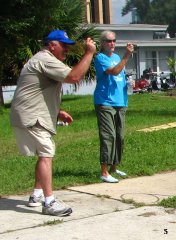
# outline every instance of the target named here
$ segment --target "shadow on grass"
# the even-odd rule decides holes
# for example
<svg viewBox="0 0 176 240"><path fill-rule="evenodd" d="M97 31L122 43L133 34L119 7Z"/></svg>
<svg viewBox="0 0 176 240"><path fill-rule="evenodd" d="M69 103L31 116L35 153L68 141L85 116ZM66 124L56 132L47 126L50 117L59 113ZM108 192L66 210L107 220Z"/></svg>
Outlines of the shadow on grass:
<svg viewBox="0 0 176 240"><path fill-rule="evenodd" d="M78 95L71 95L67 96L64 96L64 99L63 97L62 102L66 102L78 100L82 99L82 96Z"/></svg>
<svg viewBox="0 0 176 240"><path fill-rule="evenodd" d="M11 103L5 103L3 107L8 109L11 108Z"/></svg>
<svg viewBox="0 0 176 240"><path fill-rule="evenodd" d="M78 119L79 121L79 119L90 118L95 118L96 117L95 110L93 109L89 110L88 112L88 110L76 112L74 112L73 110L72 115L74 118L74 119Z"/></svg>
<svg viewBox="0 0 176 240"><path fill-rule="evenodd" d="M92 176L97 176L97 177L99 176L99 172L98 171L92 172L83 170L79 169L81 170L76 170L74 171L70 169L71 170L55 170L53 173L53 177L87 177L92 178Z"/></svg>
<svg viewBox="0 0 176 240"><path fill-rule="evenodd" d="M127 112L127 118L128 116L128 115L132 115L134 117L138 115L141 116L157 116L155 115L162 116L169 116L173 117L175 116L175 112L173 111L168 110L166 109L158 111L156 110L148 111L150 110L144 110L146 109L142 110L141 109L137 110L132 110L128 109Z"/></svg>

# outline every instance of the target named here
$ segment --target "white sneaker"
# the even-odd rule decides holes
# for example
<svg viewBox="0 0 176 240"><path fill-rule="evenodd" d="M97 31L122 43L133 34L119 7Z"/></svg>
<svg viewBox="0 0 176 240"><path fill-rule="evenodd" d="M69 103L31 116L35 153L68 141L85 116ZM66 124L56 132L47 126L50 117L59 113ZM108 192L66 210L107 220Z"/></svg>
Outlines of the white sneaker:
<svg viewBox="0 0 176 240"><path fill-rule="evenodd" d="M119 180L115 178L110 175L106 176L101 176L100 179L105 182L112 183L117 183L118 181Z"/></svg>
<svg viewBox="0 0 176 240"><path fill-rule="evenodd" d="M116 173L122 177L126 177L128 175L126 173L119 170L116 170Z"/></svg>
<svg viewBox="0 0 176 240"><path fill-rule="evenodd" d="M29 198L29 200L27 206L30 207L36 207L41 206L43 201L44 201L44 195L42 194L38 197L34 196L36 195L31 195Z"/></svg>
<svg viewBox="0 0 176 240"><path fill-rule="evenodd" d="M46 215L62 216L66 216L71 214L72 213L72 209L63 202L61 201L56 201L54 200L48 205L46 207L44 203L42 210L42 213Z"/></svg>

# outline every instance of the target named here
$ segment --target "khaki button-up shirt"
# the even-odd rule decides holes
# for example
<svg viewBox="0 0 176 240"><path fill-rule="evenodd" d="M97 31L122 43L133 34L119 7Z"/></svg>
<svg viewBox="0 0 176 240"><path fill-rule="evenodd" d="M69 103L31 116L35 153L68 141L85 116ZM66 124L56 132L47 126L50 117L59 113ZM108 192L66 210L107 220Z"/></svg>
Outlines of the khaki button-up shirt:
<svg viewBox="0 0 176 240"><path fill-rule="evenodd" d="M45 128L51 132L55 134L56 132L56 127L57 117L59 110L62 84L65 78L69 73L72 70L62 62L55 57L51 52L47 50L43 50L34 55L24 66L18 79L17 86L12 103L10 118L12 126L19 127L29 127L35 125L37 121Z"/></svg>

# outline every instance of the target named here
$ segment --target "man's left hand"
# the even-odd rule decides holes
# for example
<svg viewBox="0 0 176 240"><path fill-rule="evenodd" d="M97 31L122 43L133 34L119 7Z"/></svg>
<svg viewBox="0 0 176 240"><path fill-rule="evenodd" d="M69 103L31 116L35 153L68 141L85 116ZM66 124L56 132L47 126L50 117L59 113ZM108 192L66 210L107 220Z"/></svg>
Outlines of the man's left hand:
<svg viewBox="0 0 176 240"><path fill-rule="evenodd" d="M72 119L71 115L66 112L62 110L61 109L58 115L58 118L65 123L68 122L66 123L71 124L73 121L73 117Z"/></svg>

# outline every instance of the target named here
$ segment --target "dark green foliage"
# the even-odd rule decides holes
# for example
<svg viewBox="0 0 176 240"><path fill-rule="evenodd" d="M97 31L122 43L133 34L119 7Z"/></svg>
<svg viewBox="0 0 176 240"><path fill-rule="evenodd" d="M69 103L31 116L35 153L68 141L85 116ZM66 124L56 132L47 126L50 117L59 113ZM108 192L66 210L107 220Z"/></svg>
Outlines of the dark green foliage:
<svg viewBox="0 0 176 240"><path fill-rule="evenodd" d="M83 25L84 21L85 11L84 1L80 0L76 0L72 1L68 0L52 0L48 1L44 0L1 0L0 15L0 49L1 53L0 60L0 87L3 85L14 85L16 82L20 71L25 62L42 47L45 36L51 31L55 29L61 29L67 31L69 37L77 41L82 42L87 36L91 36L96 40L98 35L93 26L89 26ZM82 44L78 44L75 51L73 47L73 50L68 57L67 63L71 66L76 64L80 59L83 53ZM94 75L92 65L88 74L92 79ZM0 105L2 104L0 100Z"/></svg>
<svg viewBox="0 0 176 240"><path fill-rule="evenodd" d="M171 37L175 37L176 29L176 13L175 15L176 9L176 1L174 0L152 0L154 1L146 0L127 0L125 5L122 10L122 14L123 16L132 10L134 7L137 8L137 12L140 19L140 23L151 24L169 24L168 31L169 32Z"/></svg>

